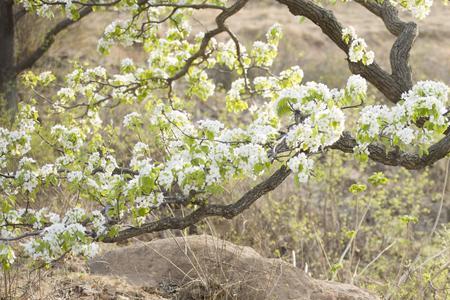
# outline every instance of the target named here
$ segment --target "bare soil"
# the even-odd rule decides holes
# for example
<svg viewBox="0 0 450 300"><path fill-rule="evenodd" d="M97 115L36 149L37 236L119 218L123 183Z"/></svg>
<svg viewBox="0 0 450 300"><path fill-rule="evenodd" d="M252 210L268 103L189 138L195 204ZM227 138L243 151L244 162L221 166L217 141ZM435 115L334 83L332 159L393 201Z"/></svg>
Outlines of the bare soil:
<svg viewBox="0 0 450 300"><path fill-rule="evenodd" d="M116 276L125 280L130 284L146 290L150 290L174 299L276 299L285 300L294 299L301 300L312 299L371 300L377 298L367 292L352 285L316 280L305 274L302 270L284 262L279 259L264 258L251 248L238 246L229 242L206 235L177 237L156 240L109 251L91 261L90 266L91 273L98 275Z"/></svg>

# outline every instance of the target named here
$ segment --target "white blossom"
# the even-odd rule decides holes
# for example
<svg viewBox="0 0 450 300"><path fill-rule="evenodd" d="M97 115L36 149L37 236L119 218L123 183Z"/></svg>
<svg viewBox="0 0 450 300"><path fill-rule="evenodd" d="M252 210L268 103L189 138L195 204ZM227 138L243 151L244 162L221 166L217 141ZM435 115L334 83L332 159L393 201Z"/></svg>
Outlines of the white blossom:
<svg viewBox="0 0 450 300"><path fill-rule="evenodd" d="M301 153L296 156L292 157L287 163L288 166L296 176L299 182L307 182L314 164L313 160L309 159L304 153Z"/></svg>
<svg viewBox="0 0 450 300"><path fill-rule="evenodd" d="M140 123L141 121L141 114L140 114L136 112L133 112L128 114L124 117L123 122L124 126L129 128L130 127Z"/></svg>
<svg viewBox="0 0 450 300"><path fill-rule="evenodd" d="M83 173L80 171L73 171L68 173L67 174L67 181L71 183L74 182L80 182L83 178Z"/></svg>

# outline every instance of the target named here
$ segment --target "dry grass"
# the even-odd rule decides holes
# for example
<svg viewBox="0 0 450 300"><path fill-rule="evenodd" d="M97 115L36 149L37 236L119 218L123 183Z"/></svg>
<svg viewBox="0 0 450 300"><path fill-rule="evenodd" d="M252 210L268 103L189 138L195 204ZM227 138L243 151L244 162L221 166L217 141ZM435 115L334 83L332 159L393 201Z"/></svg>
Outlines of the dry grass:
<svg viewBox="0 0 450 300"><path fill-rule="evenodd" d="M117 277L89 275L84 267L85 263L81 261L73 262L66 262L52 269L40 269L32 271L21 269L13 269L10 273L11 279L8 283L10 291L7 295L3 293L1 299L39 300L43 299L56 300L73 300L80 299L91 300L95 299L108 300L118 299L125 300L162 300L166 299L154 291L146 290L130 284Z"/></svg>
<svg viewBox="0 0 450 300"><path fill-rule="evenodd" d="M106 274L120 276L136 286L144 286L152 290L156 290L174 299L187 300L219 300L246 299L250 300L269 299L277 300L294 299L331 299L335 298L352 300L357 299L376 299L368 293L350 285L342 284L333 284L313 279L300 270L280 259L272 259L264 258L251 248L236 245L209 235L192 235L174 237L146 242L139 242L128 247L109 252L93 260L90 265L92 272L96 274Z"/></svg>

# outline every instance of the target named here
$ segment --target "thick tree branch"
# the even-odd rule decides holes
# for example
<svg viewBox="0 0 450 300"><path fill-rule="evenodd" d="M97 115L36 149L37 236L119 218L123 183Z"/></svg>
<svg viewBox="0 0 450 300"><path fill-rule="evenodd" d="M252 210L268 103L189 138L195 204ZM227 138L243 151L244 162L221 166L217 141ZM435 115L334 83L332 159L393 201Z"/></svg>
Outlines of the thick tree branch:
<svg viewBox="0 0 450 300"><path fill-rule="evenodd" d="M164 7L181 8L204 9L217 9L224 10L225 7L218 5L211 4L205 3L196 4L174 3L153 3L149 0L139 0L137 5L145 5L148 7ZM119 3L123 0L115 0L110 2L103 2L93 1L89 2L79 1L72 1L72 3L81 7L111 7ZM52 1L50 2L46 1L42 1L42 3L47 5L54 6L66 5L66 1Z"/></svg>
<svg viewBox="0 0 450 300"><path fill-rule="evenodd" d="M116 236L103 238L103 242L120 242L142 234L171 229L184 229L210 216L218 216L230 219L241 213L252 205L257 200L264 195L278 187L292 172L284 165L264 181L260 183L246 193L237 202L227 205L208 205L202 206L190 214L184 217L167 217L144 225L140 227L136 227L125 229ZM401 166L413 170L421 169L430 166L447 155L450 151L450 135L446 135L443 139L429 148L429 153L421 157L417 154L394 150L388 151L384 146L376 144L372 144L368 147L370 159L385 165L396 166ZM353 153L354 146L357 146L357 142L349 133L345 132L339 140L329 148L339 150L345 153Z"/></svg>
<svg viewBox="0 0 450 300"><path fill-rule="evenodd" d="M374 14L382 19L386 27L393 35L398 36L392 47L390 53L390 62L392 71L392 75L399 83L402 89L406 91L412 88L413 84L412 77L412 72L409 63L410 51L418 34L417 24L413 22L405 22L400 19L398 15L398 10L392 5L388 1L384 1L383 4L379 4L374 1L360 0L355 1L366 8Z"/></svg>
<svg viewBox="0 0 450 300"><path fill-rule="evenodd" d="M292 14L298 16L304 16L320 27L323 32L342 50L348 55L349 46L342 41L342 26L331 11L320 6L308 0L278 0L276 1L287 6ZM396 76L392 75L385 71L375 62L368 66L366 66L361 63L353 63L349 61L349 67L352 73L361 75L371 83L391 101L395 103L399 101L403 92L409 90L403 82L398 80L397 76L404 76L405 71L404 67L404 63L396 63ZM407 55L410 48L406 44L411 33L412 28L410 28L394 47L393 53L391 59L397 60L399 56ZM391 30L398 31L395 24ZM374 5L373 10L378 9Z"/></svg>
<svg viewBox="0 0 450 300"><path fill-rule="evenodd" d="M450 151L450 134L448 134L438 142L430 147L428 150L428 154L420 156L418 154L405 152L394 150L389 151L382 145L376 144L372 144L368 146L369 154L369 158L374 161L379 162L385 165L396 166L401 166L407 169L414 170L421 169L432 165L439 160L445 157ZM339 150L346 153L353 153L353 149L357 146L356 140L346 131L339 140L329 148Z"/></svg>
<svg viewBox="0 0 450 300"><path fill-rule="evenodd" d="M106 237L101 241L109 243L123 241L142 234L160 231L170 229L183 229L199 222L207 217L214 216L224 217L225 218L230 219L241 213L252 205L257 200L264 195L278 187L288 176L292 172L286 166L282 166L268 178L247 192L236 202L228 205L207 205L199 208L190 214L184 217L168 217L149 223L142 225L141 227L129 228L122 231L115 237Z"/></svg>
<svg viewBox="0 0 450 300"><path fill-rule="evenodd" d="M10 121L12 121L18 109L18 103L16 87L16 77L14 71L15 63L16 59L15 54L15 31L14 8L14 2L11 0L1 0L0 3L0 113L3 117L8 116Z"/></svg>
<svg viewBox="0 0 450 300"><path fill-rule="evenodd" d="M15 69L16 75L23 71L33 66L38 59L42 57L43 54L45 54L54 42L56 37L59 33L86 16L90 14L94 10L90 7L83 7L79 12L79 20L65 19L60 22L47 33L44 40L41 44L35 51L18 63Z"/></svg>

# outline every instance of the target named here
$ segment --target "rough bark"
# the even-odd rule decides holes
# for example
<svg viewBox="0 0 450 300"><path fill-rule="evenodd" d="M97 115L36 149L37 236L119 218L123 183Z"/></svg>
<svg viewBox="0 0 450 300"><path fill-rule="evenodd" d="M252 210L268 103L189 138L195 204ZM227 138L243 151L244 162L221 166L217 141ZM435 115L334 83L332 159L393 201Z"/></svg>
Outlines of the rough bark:
<svg viewBox="0 0 450 300"><path fill-rule="evenodd" d="M398 17L396 9L389 4L383 6L372 4L363 0L358 0L359 3L365 6L372 12L380 16L387 26L389 31L398 37L391 50L391 58L392 74L383 69L375 62L368 66L358 63L353 63L349 61L349 67L352 73L359 74L371 83L392 102L396 103L400 100L403 93L411 88L412 84L411 70L408 64L409 52L417 35L417 26L413 23L404 23ZM347 54L349 50L349 46L342 41L342 31L343 27L331 10L326 9L308 0L275 0L278 2L287 6L289 10L293 15L306 17L314 23L342 50Z"/></svg>
<svg viewBox="0 0 450 300"><path fill-rule="evenodd" d="M0 3L0 113L2 117L5 117L7 113L10 117L13 117L17 111L18 101L17 103L16 82L16 75L14 69L15 65L14 44L14 23L13 0L2 0Z"/></svg>
<svg viewBox="0 0 450 300"><path fill-rule="evenodd" d="M418 27L416 23L412 22L405 22L400 19L398 15L398 11L388 0L380 4L374 1L358 0L356 2L358 3L380 18L384 23L387 30L397 38L392 47L390 53L390 61L392 73L392 77L397 80L398 84L402 90L407 91L413 87L412 71L409 63L410 51L418 34Z"/></svg>
<svg viewBox="0 0 450 300"><path fill-rule="evenodd" d="M397 150L392 150L388 151L383 145L373 143L368 146L369 158L374 161L391 166L400 166L410 170L419 170L431 166L436 162L444 158L450 151L450 134L446 134L441 140L429 147L428 154L421 156L415 153L404 152ZM339 150L345 153L353 153L354 149L357 145L356 141L348 132L344 132L340 139L329 148Z"/></svg>

